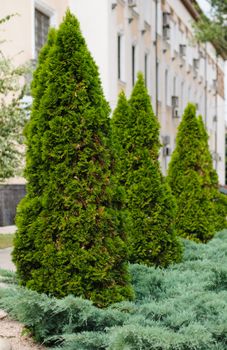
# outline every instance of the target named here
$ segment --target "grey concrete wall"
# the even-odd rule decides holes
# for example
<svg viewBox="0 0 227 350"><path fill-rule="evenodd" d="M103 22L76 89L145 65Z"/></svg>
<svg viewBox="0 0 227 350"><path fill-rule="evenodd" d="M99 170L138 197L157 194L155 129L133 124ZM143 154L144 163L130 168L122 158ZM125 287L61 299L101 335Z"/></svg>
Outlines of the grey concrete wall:
<svg viewBox="0 0 227 350"><path fill-rule="evenodd" d="M4 226L13 225L15 222L16 208L21 199L25 196L26 191L25 189L25 185L21 184L11 184L9 185L0 185L0 226Z"/></svg>

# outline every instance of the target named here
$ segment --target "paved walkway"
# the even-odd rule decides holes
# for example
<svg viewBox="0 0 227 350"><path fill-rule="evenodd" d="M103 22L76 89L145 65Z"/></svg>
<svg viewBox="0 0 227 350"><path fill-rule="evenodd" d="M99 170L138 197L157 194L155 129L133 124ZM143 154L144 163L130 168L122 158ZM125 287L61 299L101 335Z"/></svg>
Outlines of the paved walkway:
<svg viewBox="0 0 227 350"><path fill-rule="evenodd" d="M12 248L6 248L4 249L0 249L0 268L3 269L11 270L15 271L15 267L13 263L12 262L11 256ZM3 226L5 227L0 227L0 234L11 234L15 233L16 229L16 226Z"/></svg>
<svg viewBox="0 0 227 350"><path fill-rule="evenodd" d="M15 233L16 229L16 226L14 225L12 226L8 226L0 227L0 234L11 234Z"/></svg>
<svg viewBox="0 0 227 350"><path fill-rule="evenodd" d="M12 262L11 256L12 248L6 248L4 249L0 249L0 268L3 269L15 271L15 267L13 263Z"/></svg>

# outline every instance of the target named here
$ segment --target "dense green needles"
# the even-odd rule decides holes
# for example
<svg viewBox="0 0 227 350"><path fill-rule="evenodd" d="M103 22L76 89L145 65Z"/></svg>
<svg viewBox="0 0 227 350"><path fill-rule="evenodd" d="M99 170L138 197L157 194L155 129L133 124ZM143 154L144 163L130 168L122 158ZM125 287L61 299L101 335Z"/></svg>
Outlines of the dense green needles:
<svg viewBox="0 0 227 350"><path fill-rule="evenodd" d="M34 99L31 118L26 130L27 142L27 156L26 177L28 182L27 195L19 207L17 217L17 230L13 255L21 283L31 289L60 297L70 294L90 299L97 305L102 307L114 302L121 301L132 297L132 292L128 281L127 262L127 250L125 242L125 234L121 226L121 218L113 202L113 186L111 174L112 160L110 145L109 107L103 94L97 68L87 48L76 18L68 11L57 32L50 31L48 42L41 52L37 69L35 73L32 91Z"/></svg>
<svg viewBox="0 0 227 350"><path fill-rule="evenodd" d="M211 155L208 146L208 136L201 118L196 117L195 105L189 104L185 110L182 121L179 126L176 143L176 147L173 153L169 166L167 179L176 198L178 207L175 221L177 232L181 236L195 240L205 242L212 238L215 232L226 227L226 221L225 217L227 212L226 199L218 190L218 178L216 172L213 168Z"/></svg>
<svg viewBox="0 0 227 350"><path fill-rule="evenodd" d="M149 96L146 89L142 74L138 74L138 79L128 102L123 92L120 94L118 104L114 112L112 120L112 135L117 161L116 168L119 185L123 186L125 191L125 199L124 204L127 214L127 221L126 223L130 246L130 261L150 265L166 266L181 259L181 246L175 234L173 223L176 208L174 199L161 173L158 157L160 147L159 136L159 124L157 119L153 112Z"/></svg>

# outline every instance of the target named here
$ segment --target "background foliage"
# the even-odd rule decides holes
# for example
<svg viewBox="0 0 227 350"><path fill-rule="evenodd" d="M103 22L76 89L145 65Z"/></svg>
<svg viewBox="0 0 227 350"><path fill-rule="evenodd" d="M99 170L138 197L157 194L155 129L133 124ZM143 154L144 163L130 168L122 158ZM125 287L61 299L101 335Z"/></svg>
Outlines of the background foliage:
<svg viewBox="0 0 227 350"><path fill-rule="evenodd" d="M26 113L22 103L22 98L26 88L21 84L21 80L27 70L26 66L14 67L14 66L10 58L6 57L0 48L0 181L13 176L18 172L18 167L21 168L21 164L23 149L18 145L21 145L23 140L22 136L22 132L26 117ZM0 20L0 25L9 20L13 16L8 16Z"/></svg>
<svg viewBox="0 0 227 350"><path fill-rule="evenodd" d="M210 41L214 43L216 47L218 55L221 53L227 56L227 28L226 24L227 14L227 0L206 0L210 5L210 11L208 17L203 14L202 13L198 21L194 24L196 35L197 40L204 42Z"/></svg>

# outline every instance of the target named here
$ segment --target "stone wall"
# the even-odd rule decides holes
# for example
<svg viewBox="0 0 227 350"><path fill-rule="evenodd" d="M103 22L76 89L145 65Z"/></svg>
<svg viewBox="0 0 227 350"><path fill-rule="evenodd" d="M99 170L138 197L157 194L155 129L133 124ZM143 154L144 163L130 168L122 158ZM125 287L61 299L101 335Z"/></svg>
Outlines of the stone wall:
<svg viewBox="0 0 227 350"><path fill-rule="evenodd" d="M26 192L24 184L9 184L5 185L0 185L0 226L4 226L13 225L15 224L15 220L16 208L21 199L24 197Z"/></svg>

